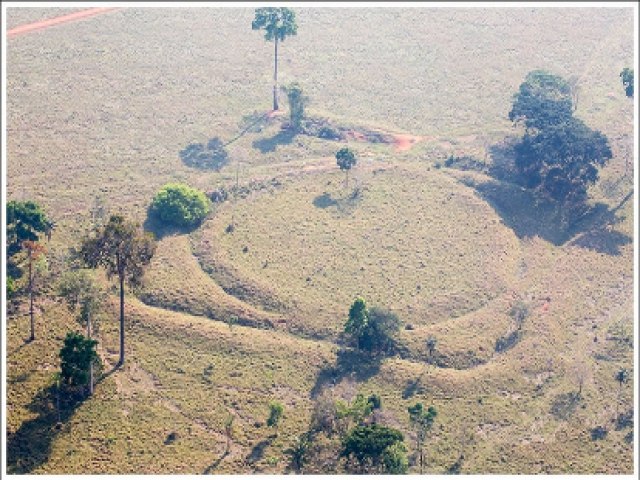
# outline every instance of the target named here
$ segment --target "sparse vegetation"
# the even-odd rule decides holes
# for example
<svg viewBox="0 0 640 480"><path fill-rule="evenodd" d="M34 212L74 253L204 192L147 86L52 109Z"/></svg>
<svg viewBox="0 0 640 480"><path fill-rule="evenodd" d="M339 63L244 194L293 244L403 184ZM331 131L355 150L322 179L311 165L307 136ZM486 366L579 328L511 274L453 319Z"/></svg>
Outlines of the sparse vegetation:
<svg viewBox="0 0 640 480"><path fill-rule="evenodd" d="M435 406L430 406L425 410L422 403L416 403L415 405L408 407L408 410L410 421L416 432L416 449L419 455L420 474L424 474L424 444L427 434L432 429L437 413Z"/></svg>
<svg viewBox="0 0 640 480"><path fill-rule="evenodd" d="M291 127L295 132L299 132L302 127L302 123L305 117L305 107L308 102L308 97L304 95L302 89L299 84L294 82L286 87L284 89L287 95L289 106L289 114Z"/></svg>
<svg viewBox="0 0 640 480"><path fill-rule="evenodd" d="M25 343L28 329L27 274L13 276L14 301L6 316L7 471L11 474L271 474L420 473L415 428L407 409L416 404L438 406L438 416L424 443L426 474L628 474L633 472L632 389L615 379L618 369L633 375L633 171L633 102L623 97L618 72L628 62L634 34L630 9L612 8L592 16L584 9L533 9L415 9L300 10L301 38L291 38L276 60L285 67L282 84L304 78L304 92L313 96L313 112L304 112L300 133L288 128L292 119L271 110L266 93L270 60L247 31L255 9L180 9L168 17L159 10L115 9L79 24L85 33L107 29L110 35L85 35L80 43L73 23L9 37L7 44L7 200L31 199L58 224L46 244L48 271L34 304L38 339ZM612 153L581 205L564 205L542 187L527 189L514 164L512 125L504 116L523 74L538 65L567 75L572 114L607 137ZM61 303L56 287L83 232L98 237L113 211L158 233L157 246L140 285L125 285L126 305L117 284L109 286L103 305L87 317ZM90 397L79 394L86 386L59 388L60 352L67 332L78 331L100 339L96 349L107 366ZM147 208L161 186L178 182L206 193L216 204L205 221L186 230L167 228ZM390 341L369 343L370 352L344 332L346 308L359 296L366 299L368 329L379 305L391 325L406 321L406 329L391 328ZM405 436L360 464L355 452L341 457L347 435L376 424ZM8 7L8 28L63 13L58 9ZM358 155L357 188L342 188L353 172L336 169L335 152L344 145ZM119 339L118 306L126 308L126 364L117 369ZM269 402L276 398L286 413L275 427L267 424ZM592 429L600 424L606 434L591 442ZM581 363L590 371L584 381L575 368ZM516 339L497 354L496 343ZM375 30L380 42L362 42ZM564 103L565 89L559 84L557 99ZM52 222L37 240L44 243Z"/></svg>
<svg viewBox="0 0 640 480"><path fill-rule="evenodd" d="M625 67L620 73L621 80L623 85L625 89L625 93L627 97L634 97L634 72L632 68Z"/></svg>
<svg viewBox="0 0 640 480"><path fill-rule="evenodd" d="M25 262L27 266L27 292L29 300L30 332L29 341L35 341L35 301L41 285L43 274L46 269L46 248L37 241L26 240L22 242L22 248L25 253Z"/></svg>
<svg viewBox="0 0 640 480"><path fill-rule="evenodd" d="M284 407L281 402L276 401L272 401L269 405L269 409L270 411L269 416L267 419L267 426L274 428L276 437L278 434L278 427L284 413Z"/></svg>

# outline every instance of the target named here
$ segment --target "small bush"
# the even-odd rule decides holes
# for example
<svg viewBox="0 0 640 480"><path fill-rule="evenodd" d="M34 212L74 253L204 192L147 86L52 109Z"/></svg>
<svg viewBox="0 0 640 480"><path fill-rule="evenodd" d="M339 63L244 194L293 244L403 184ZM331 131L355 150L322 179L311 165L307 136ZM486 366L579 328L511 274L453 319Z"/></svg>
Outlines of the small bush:
<svg viewBox="0 0 640 480"><path fill-rule="evenodd" d="M339 132L334 129L328 126L324 126L319 129L319 130L317 134L318 137L323 139L334 140L341 140L342 137Z"/></svg>
<svg viewBox="0 0 640 480"><path fill-rule="evenodd" d="M6 289L6 296L7 300L11 300L14 295L16 294L16 290L17 290L15 282L13 278L9 276L7 276Z"/></svg>
<svg viewBox="0 0 640 480"><path fill-rule="evenodd" d="M164 185L161 189L155 196L152 203L151 210L154 215L167 224L179 227L192 227L198 225L206 217L210 210L210 205L208 200L204 193L183 184L172 183Z"/></svg>

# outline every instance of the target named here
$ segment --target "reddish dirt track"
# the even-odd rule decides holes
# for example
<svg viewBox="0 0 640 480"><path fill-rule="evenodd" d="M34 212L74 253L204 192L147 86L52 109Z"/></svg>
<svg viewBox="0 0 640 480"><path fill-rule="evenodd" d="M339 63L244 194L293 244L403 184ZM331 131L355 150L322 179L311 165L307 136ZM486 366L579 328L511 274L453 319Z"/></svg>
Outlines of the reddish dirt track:
<svg viewBox="0 0 640 480"><path fill-rule="evenodd" d="M40 30L64 23L78 20L115 10L118 9L113 7L105 8L99 7L101 8L93 8L76 12L70 14L52 18L19 26L7 31L7 38L13 37L34 31Z"/></svg>
<svg viewBox="0 0 640 480"><path fill-rule="evenodd" d="M405 134L394 134L394 141L395 147L397 151L405 151L410 150L412 146L416 143L422 139L416 136Z"/></svg>

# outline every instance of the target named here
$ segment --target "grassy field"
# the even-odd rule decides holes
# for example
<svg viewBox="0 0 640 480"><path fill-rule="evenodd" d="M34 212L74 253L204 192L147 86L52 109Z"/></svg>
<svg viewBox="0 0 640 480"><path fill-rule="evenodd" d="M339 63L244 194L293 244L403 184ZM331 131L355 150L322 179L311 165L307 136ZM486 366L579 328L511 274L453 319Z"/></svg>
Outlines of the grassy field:
<svg viewBox="0 0 640 480"><path fill-rule="evenodd" d="M115 293L103 316L99 335L104 374L93 397L80 403L63 402L58 423L53 375L58 369L57 353L67 330L79 328L65 307L49 298L43 300L35 343L25 343L28 317L7 320L7 473L283 473L289 470L286 449L308 428L321 396L348 399L358 393L382 395L384 422L404 431L411 454L415 443L406 408L418 401L438 407L437 423L427 442L427 473L445 474L464 453L461 473L633 473L633 426L615 424L616 413L633 411L632 385L619 386L613 377L620 367L633 373L633 202L633 102L625 97L618 73L633 60L633 9L611 8L428 9L424 8L296 8L300 32L280 45L280 84L298 81L310 99L308 113L352 130L413 134L422 138L407 152L386 144L349 140L359 159L346 187L333 155L344 144L280 132L284 117L274 117L227 146L231 163L219 172L188 167L179 156L189 144L236 138L250 116L265 114L271 106L272 46L250 28L253 9L175 8L122 8L91 18L7 39L7 199L39 201L58 225L48 246L54 282L72 245L77 245L90 226L91 210L99 203L153 228L146 215L153 194L168 181L181 181L208 192L238 183L248 195L215 205L212 215L193 232L163 232L142 289L127 296L127 364L118 371L117 305ZM507 120L511 99L527 72L539 68L579 78L580 94L576 115L608 136L615 156L590 192L591 213L569 226L561 225L553 205L537 204L522 188L479 172L443 166L448 155L473 155L488 166L500 163L500 142L518 133ZM404 352L377 363L363 363L339 348L339 335L354 296L396 312L407 327L399 333ZM337 438L320 437L305 473L336 473ZM8 29L71 10L8 8ZM511 309L519 303L529 309L518 339L502 352L495 345L516 329ZM265 424L271 399L286 405L278 436ZM230 451L225 454L225 420L235 417ZM424 343L431 334L438 339L436 358L429 357ZM579 400L576 370L588 370ZM592 440L595 427L607 428L606 439ZM412 459L411 474L420 471Z"/></svg>

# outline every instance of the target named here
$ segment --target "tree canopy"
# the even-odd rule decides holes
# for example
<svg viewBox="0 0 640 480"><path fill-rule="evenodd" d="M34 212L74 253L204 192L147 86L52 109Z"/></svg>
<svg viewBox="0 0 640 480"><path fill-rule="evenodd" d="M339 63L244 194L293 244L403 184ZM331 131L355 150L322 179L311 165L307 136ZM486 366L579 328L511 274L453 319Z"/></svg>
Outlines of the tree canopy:
<svg viewBox="0 0 640 480"><path fill-rule="evenodd" d="M604 166L612 157L612 152L607 139L601 132L590 129L581 120L572 117L559 124L549 125L533 134L526 133L521 142L515 146L516 167L526 180L527 187L541 190L555 200L561 202L582 201L586 200L587 188L598 180L599 174L598 167Z"/></svg>
<svg viewBox="0 0 640 480"><path fill-rule="evenodd" d="M405 473L408 467L406 458L403 434L398 430L378 424L356 426L346 435L342 442L342 450L339 456L347 458L348 462L353 460L357 462L360 473Z"/></svg>
<svg viewBox="0 0 640 480"><path fill-rule="evenodd" d="M385 353L391 351L395 346L395 335L400 330L401 323L397 315L387 310L377 307L367 308L365 299L358 297L354 302L350 308L344 331L358 348L369 352L380 353Z"/></svg>
<svg viewBox="0 0 640 480"><path fill-rule="evenodd" d="M120 286L120 365L124 364L124 286L126 281L130 286L138 286L141 282L145 267L149 264L155 252L156 244L153 235L142 231L138 224L128 221L122 215L112 215L106 225L101 228L92 236L85 239L80 250L81 257L90 268L104 267L109 278L117 276Z"/></svg>
<svg viewBox="0 0 640 480"><path fill-rule="evenodd" d="M198 225L208 214L210 210L210 203L204 193L187 185L176 183L170 183L163 186L154 197L151 207L151 212L164 222L169 225L180 227L192 227Z"/></svg>
<svg viewBox="0 0 640 480"><path fill-rule="evenodd" d="M289 36L297 35L297 25L294 11L285 7L262 7L255 10L255 16L252 25L252 30L264 30L264 38L268 41L283 41Z"/></svg>
<svg viewBox="0 0 640 480"><path fill-rule="evenodd" d="M63 383L72 386L82 386L88 383L90 372L90 366L92 362L96 362L99 358L95 350L97 344L97 340L87 339L82 335L75 332L69 332L66 336L63 347L60 351L59 356L61 360L61 376Z"/></svg>
<svg viewBox="0 0 640 480"><path fill-rule="evenodd" d="M284 88L288 98L291 128L296 132L301 131L302 123L305 114L304 110L309 98L304 95L302 89L299 84L295 82Z"/></svg>
<svg viewBox="0 0 640 480"><path fill-rule="evenodd" d="M6 221L7 225L6 235L7 243L7 256L11 256L20 251L23 241L39 241L41 233L46 233L50 227L50 223L40 205L32 201L11 201L7 203L6 211L7 213Z"/></svg>
<svg viewBox="0 0 640 480"><path fill-rule="evenodd" d="M598 180L599 173L598 168L603 166L613 157L607 138L601 132L592 130L580 119L573 117L570 86L563 78L538 70L528 74L515 97L509 118L516 123L522 121L526 128L523 138L515 147L515 166L521 177L524 185L545 195L562 204L579 203L586 201L588 188Z"/></svg>
<svg viewBox="0 0 640 480"><path fill-rule="evenodd" d="M524 82L520 85L519 90L514 96L512 108L509 114L509 119L513 122L523 122L527 129L542 129L548 126L559 124L571 118L573 113L571 85L560 77L542 70L534 70L527 75Z"/></svg>

